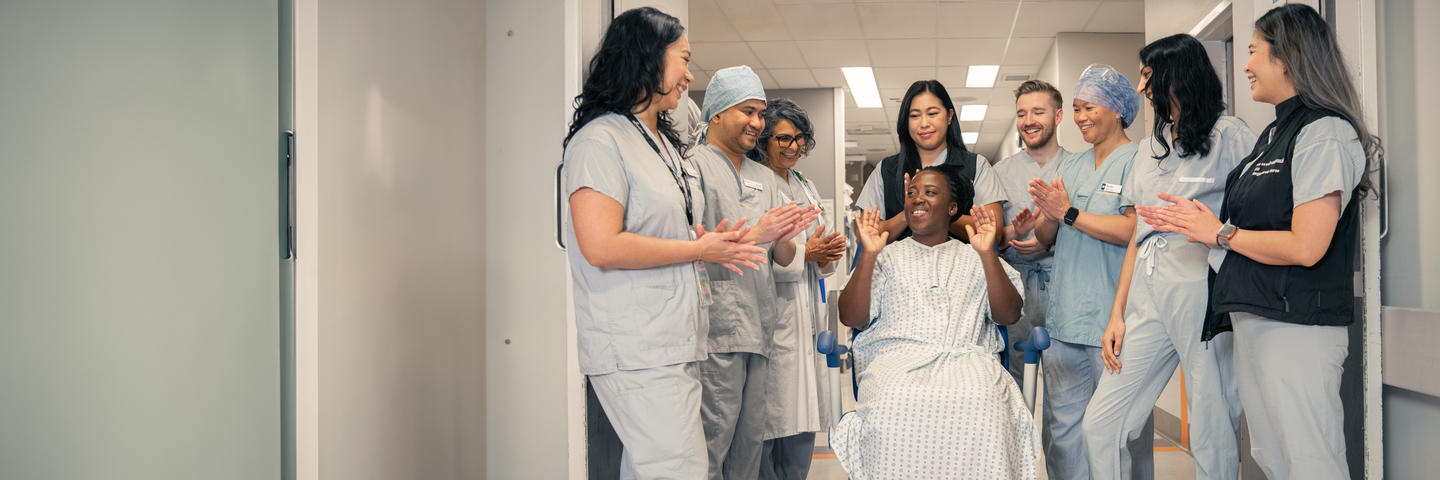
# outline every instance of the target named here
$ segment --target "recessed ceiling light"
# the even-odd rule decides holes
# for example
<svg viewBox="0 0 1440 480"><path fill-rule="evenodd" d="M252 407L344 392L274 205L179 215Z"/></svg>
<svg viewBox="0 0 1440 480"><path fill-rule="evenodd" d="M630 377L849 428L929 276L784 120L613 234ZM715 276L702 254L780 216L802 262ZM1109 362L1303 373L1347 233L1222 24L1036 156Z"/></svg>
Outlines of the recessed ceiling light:
<svg viewBox="0 0 1440 480"><path fill-rule="evenodd" d="M971 65L968 69L966 84L966 88L989 88L994 86L999 67L998 65Z"/></svg>
<svg viewBox="0 0 1440 480"><path fill-rule="evenodd" d="M983 121L988 107L987 105L965 105L961 107L960 117L960 121Z"/></svg>
<svg viewBox="0 0 1440 480"><path fill-rule="evenodd" d="M882 104L873 72L870 67L843 67L842 72L845 77L853 99L859 108L881 108Z"/></svg>
<svg viewBox="0 0 1440 480"><path fill-rule="evenodd" d="M978 132L962 132L962 138L965 144L972 145L976 143L978 139Z"/></svg>

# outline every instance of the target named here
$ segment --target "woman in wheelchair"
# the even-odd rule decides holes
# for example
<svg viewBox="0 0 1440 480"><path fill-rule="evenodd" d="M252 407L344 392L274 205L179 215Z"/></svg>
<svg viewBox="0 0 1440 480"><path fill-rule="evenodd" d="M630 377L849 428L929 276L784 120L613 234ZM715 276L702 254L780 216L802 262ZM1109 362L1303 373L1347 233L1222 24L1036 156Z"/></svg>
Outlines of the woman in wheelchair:
<svg viewBox="0 0 1440 480"><path fill-rule="evenodd" d="M880 211L864 212L857 223L863 251L839 302L842 323L859 330L852 347L858 378L857 410L845 415L829 434L838 460L854 479L881 478L1034 478L1038 447L1037 429L1013 379L999 363L997 353L1003 351L997 324L1013 324L1021 315L1023 283L1018 272L1000 260L993 247L999 219L971 206L973 190L968 180L945 164L920 170L907 184L904 211L912 236L887 246ZM949 238L947 226L964 211L975 217L975 225L967 228L971 245Z"/></svg>

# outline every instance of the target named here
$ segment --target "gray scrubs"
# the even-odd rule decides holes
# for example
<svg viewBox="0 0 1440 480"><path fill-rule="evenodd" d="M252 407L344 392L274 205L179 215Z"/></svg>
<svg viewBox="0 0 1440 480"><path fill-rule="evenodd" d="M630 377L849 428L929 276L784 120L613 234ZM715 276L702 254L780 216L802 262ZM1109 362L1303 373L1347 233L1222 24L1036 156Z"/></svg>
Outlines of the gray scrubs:
<svg viewBox="0 0 1440 480"><path fill-rule="evenodd" d="M1231 368L1232 335L1226 332L1206 343L1200 340L1209 297L1207 256L1209 249L1202 243L1189 242L1183 234L1158 232L1142 219L1137 222L1134 240L1138 249L1124 313L1126 330L1119 359L1123 367L1119 373L1102 375L1086 412L1083 427L1094 479L1127 479L1131 477L1129 453L1124 447L1126 440L1137 436L1178 365L1182 365L1187 399L1191 451L1197 479L1233 479L1238 477L1238 456L1235 432L1241 412ZM1169 131L1164 132L1172 151L1160 161L1152 158L1165 152L1152 136L1142 140L1124 189L1124 206L1162 206L1170 204L1157 198L1160 192L1204 202L1213 211L1219 211L1228 173L1252 150L1256 138L1242 120L1221 116L1210 133L1210 151L1203 156L1180 157Z"/></svg>
<svg viewBox="0 0 1440 480"><path fill-rule="evenodd" d="M973 181L975 193L973 203L978 206L1003 201L1006 195L1000 179L993 170L988 160L982 155L977 155L975 177ZM881 169L877 167L872 172L863 185L855 205L864 210L868 210L873 207L878 207L881 212L885 211L884 198L885 184L886 180L881 173ZM948 149L940 154L930 166L947 163L948 158Z"/></svg>
<svg viewBox="0 0 1440 480"><path fill-rule="evenodd" d="M710 321L708 338L709 356L700 366L702 393L701 415L710 459L709 477L713 479L730 478L754 478L758 475L763 441L768 418L765 410L767 359L777 318L775 287L770 263L763 263L756 271L746 270L742 276L715 264L707 264L714 300L708 309ZM778 179L769 168L748 159L742 160L738 171L723 152L713 145L703 144L694 148L692 160L698 170L703 200L702 223L710 230L725 218L733 222L745 218L751 226L768 210L782 204Z"/></svg>
<svg viewBox="0 0 1440 480"><path fill-rule="evenodd" d="M1002 258L1020 273L1024 282L1024 302L1022 316L1016 323L1007 327L1010 343L1008 354L1010 358L1009 370L1019 384L1023 381L1023 352L1012 347L1016 342L1025 341L1034 326L1044 326L1052 268L1053 253L1047 250L1028 255L1021 255L1012 248L1005 248L1001 253ZM1028 185L1031 180L1037 178L1050 182L1057 176L1060 163L1073 154L1060 147L1043 167L1025 151L1021 151L996 163L992 169L998 177L1004 190L1003 210L1004 222L1007 226L1022 209L1029 208L1034 212L1033 198L1028 192ZM1033 231L1017 239L1029 240L1035 237Z"/></svg>
<svg viewBox="0 0 1440 480"><path fill-rule="evenodd" d="M696 362L706 358L706 313L699 307L698 276L694 262L686 262L646 269L617 269L591 266L578 249L573 228L566 228L568 260L570 264L580 365L623 443L622 478L698 478L706 471L707 459L700 417L700 384L694 371ZM682 160L676 154L662 160L646 141L647 135L660 146L661 142L620 115L610 114L591 121L574 136L563 154L567 196L585 187L612 198L624 207L623 231L659 238L688 240L690 229L685 216L685 198L673 172Z"/></svg>
<svg viewBox="0 0 1440 480"><path fill-rule="evenodd" d="M823 214L815 224L794 239L797 246L796 258L787 266L774 265L774 273L778 313L769 360L767 409L769 419L760 475L761 479L805 478L813 456L815 432L824 431L831 423L830 392L825 359L815 351L817 333L825 328L825 309L820 298L819 279L834 273L834 261L823 271L816 263L804 261L805 251L804 242L825 221ZM793 201L802 206L819 205L819 195L812 184L794 171L789 171L789 183L777 175L776 186L782 192L781 202Z"/></svg>
<svg viewBox="0 0 1440 480"><path fill-rule="evenodd" d="M1236 382L1251 436L1251 453L1268 478L1348 479L1343 428L1343 413L1339 391L1343 362L1348 354L1347 326L1319 326L1285 323L1246 313L1231 313L1235 337ZM1295 207L1339 190L1341 209L1349 202L1351 194L1365 172L1365 155L1353 127L1340 118L1327 116L1304 127L1297 137L1291 167L1293 189L1292 200Z"/></svg>

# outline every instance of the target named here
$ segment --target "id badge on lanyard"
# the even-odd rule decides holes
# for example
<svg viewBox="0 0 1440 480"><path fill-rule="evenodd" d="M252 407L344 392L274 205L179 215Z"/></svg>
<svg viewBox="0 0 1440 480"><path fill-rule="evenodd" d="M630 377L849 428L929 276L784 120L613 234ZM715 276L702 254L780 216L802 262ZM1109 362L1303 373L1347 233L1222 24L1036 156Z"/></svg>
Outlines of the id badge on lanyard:
<svg viewBox="0 0 1440 480"><path fill-rule="evenodd" d="M701 308L708 308L713 302L710 278L704 260L695 260L694 267L698 289L698 294ZM689 234L692 241L698 239L696 232L692 229Z"/></svg>

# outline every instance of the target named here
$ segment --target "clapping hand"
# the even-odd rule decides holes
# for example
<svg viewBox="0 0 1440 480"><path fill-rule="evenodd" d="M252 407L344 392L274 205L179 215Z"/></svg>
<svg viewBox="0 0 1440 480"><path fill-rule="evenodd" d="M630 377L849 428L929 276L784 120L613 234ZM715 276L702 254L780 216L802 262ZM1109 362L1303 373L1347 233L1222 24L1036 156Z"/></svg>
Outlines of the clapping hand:
<svg viewBox="0 0 1440 480"><path fill-rule="evenodd" d="M825 235L826 225L819 225L806 242L805 251L806 261L819 264L823 264L838 260L842 258L846 248L845 239L839 231Z"/></svg>
<svg viewBox="0 0 1440 480"><path fill-rule="evenodd" d="M1057 178L1053 181L1048 183L1041 179L1032 179L1027 190L1032 196L1032 202L1041 213L1052 220L1062 220L1066 212L1071 206L1068 196L1068 192L1063 182L1063 178Z"/></svg>
<svg viewBox="0 0 1440 480"><path fill-rule="evenodd" d="M743 227L745 218L731 226L727 219L720 222L713 231L706 231L703 225L696 225L697 240L701 247L700 260L718 264L742 276L743 272L738 266L743 266L757 271L760 263L766 263L766 249L756 246L751 242L741 241L752 229Z"/></svg>

